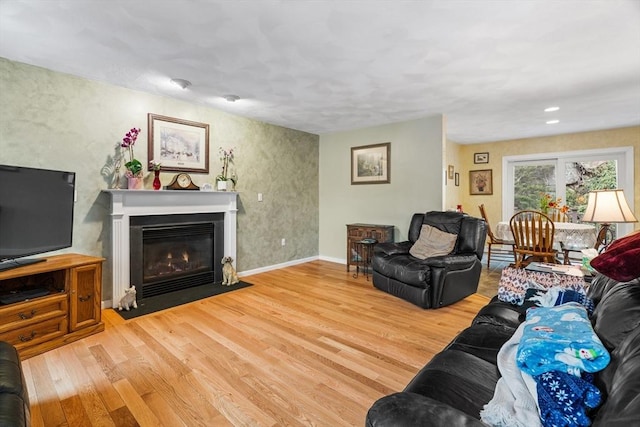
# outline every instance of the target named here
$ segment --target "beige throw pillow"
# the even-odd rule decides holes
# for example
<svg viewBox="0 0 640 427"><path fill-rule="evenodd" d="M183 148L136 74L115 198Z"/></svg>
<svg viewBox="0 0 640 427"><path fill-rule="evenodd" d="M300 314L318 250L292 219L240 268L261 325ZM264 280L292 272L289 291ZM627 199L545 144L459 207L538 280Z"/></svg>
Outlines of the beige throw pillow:
<svg viewBox="0 0 640 427"><path fill-rule="evenodd" d="M410 249L410 254L415 257L423 260L430 257L446 255L452 252L458 235L447 233L427 224L423 225L418 239Z"/></svg>

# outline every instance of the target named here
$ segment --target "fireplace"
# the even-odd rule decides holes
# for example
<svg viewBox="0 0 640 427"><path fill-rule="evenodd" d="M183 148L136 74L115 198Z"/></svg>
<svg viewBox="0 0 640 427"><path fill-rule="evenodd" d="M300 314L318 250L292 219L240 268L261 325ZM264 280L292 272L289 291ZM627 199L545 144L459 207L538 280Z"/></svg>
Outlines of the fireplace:
<svg viewBox="0 0 640 427"><path fill-rule="evenodd" d="M130 219L130 281L136 286L138 300L193 287L222 281L221 260L224 255L224 213L210 213L208 214L187 214L138 216Z"/></svg>
<svg viewBox="0 0 640 427"><path fill-rule="evenodd" d="M186 224L203 222L200 214L214 214L213 219L209 218L205 222L213 222L213 256L207 256L212 263L213 280L208 283L221 281L220 261L222 256L230 256L236 259L236 240L237 192L199 191L181 191L121 190L103 190L111 196L111 257L107 260L111 267L112 276L111 301L105 301L105 307L117 305L124 292L131 284L135 284L139 300L143 292L147 298L152 292L162 292L161 287L185 286L179 282L188 282L194 280L209 280L212 273L199 266L195 267L198 257L206 258L200 254L206 237L194 247L183 246L189 253L196 252L196 259L188 255L190 265L174 263L172 268L191 268L196 276L206 276L207 279L189 277L181 272L174 272L171 279L176 282L167 284L169 278L164 272L148 273L145 279L142 266L132 269L132 249L130 232L137 233L130 225L135 224L145 226L149 225L150 241L173 240L177 245L191 243L192 239L183 239L181 244L179 236L161 236L165 232L163 223L178 227L176 234L183 232ZM164 250L152 244L148 249L147 259L154 260L163 257L152 252L160 252ZM170 257L184 260L183 250L176 255L172 252ZM152 224L159 219L161 224ZM188 216L189 220L181 221ZM140 277L133 277L139 273ZM144 251L140 248L135 250Z"/></svg>

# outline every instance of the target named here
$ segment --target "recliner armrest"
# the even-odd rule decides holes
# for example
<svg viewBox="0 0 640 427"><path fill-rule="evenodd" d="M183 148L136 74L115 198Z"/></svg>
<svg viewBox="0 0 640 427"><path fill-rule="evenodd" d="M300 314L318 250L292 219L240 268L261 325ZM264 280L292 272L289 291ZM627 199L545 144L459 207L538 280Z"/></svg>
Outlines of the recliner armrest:
<svg viewBox="0 0 640 427"><path fill-rule="evenodd" d="M402 242L385 242L379 243L374 246L373 251L375 255L381 255L386 256L404 254L408 254L411 247L412 247L413 243L409 241Z"/></svg>
<svg viewBox="0 0 640 427"><path fill-rule="evenodd" d="M477 261L477 257L473 254L458 254L456 255L448 255L428 258L423 261L425 264L432 268L444 268L448 267L450 271L451 270L457 270L467 268L475 262Z"/></svg>

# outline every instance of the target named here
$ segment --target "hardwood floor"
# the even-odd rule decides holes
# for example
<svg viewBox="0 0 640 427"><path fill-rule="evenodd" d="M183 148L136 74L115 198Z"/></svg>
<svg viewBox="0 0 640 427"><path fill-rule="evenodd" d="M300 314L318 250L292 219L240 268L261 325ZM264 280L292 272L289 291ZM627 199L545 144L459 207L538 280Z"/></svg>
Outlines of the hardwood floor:
<svg viewBox="0 0 640 427"><path fill-rule="evenodd" d="M478 293L452 306L436 310L424 310L376 289L362 277L354 280L343 265L320 261L309 263L243 278L254 286L126 321L109 308L102 313L107 327L104 332L26 360L23 365L31 401L33 426L299 426L362 426L368 409L375 400L386 394L401 390L423 365L458 333L469 325L473 315L489 300Z"/></svg>
<svg viewBox="0 0 640 427"><path fill-rule="evenodd" d="M482 270L477 291L478 294L491 298L496 295L497 295L499 282L502 274L502 270L514 262L513 254L498 253L492 254L492 256L490 268L487 268L487 252L486 249L482 261Z"/></svg>

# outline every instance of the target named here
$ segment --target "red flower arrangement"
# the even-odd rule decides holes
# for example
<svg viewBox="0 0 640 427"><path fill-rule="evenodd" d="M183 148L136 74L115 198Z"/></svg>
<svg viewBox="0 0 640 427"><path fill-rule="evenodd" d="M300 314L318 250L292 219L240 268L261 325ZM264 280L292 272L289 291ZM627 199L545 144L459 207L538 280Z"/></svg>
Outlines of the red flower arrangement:
<svg viewBox="0 0 640 427"><path fill-rule="evenodd" d="M558 209L561 213L565 213L569 211L569 207L565 205L560 206L562 199L560 198L555 199L549 194L542 194L540 201L540 209L544 214L548 214L549 209Z"/></svg>

